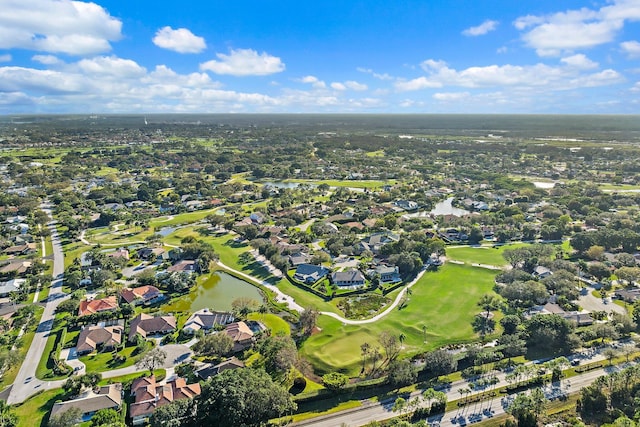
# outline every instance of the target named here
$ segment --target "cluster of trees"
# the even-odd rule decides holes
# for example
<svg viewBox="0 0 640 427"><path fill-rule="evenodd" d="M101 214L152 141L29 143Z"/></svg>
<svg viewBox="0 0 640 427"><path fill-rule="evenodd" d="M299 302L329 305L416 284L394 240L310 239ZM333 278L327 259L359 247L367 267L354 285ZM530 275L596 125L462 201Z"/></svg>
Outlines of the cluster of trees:
<svg viewBox="0 0 640 427"><path fill-rule="evenodd" d="M269 419L290 414L296 409L296 405L292 400L290 394L282 387L276 383L272 379L262 368L247 368L245 369L227 370L211 378L202 384L202 393L193 399L178 400L168 405L163 406L155 410L150 420L151 427L182 427L212 425L223 427L247 426L260 426Z"/></svg>
<svg viewBox="0 0 640 427"><path fill-rule="evenodd" d="M596 424L613 423L618 424L616 421L622 418L637 420L640 403L638 396L640 389L640 368L636 366L630 366L621 371L613 372L605 376L600 377L591 385L582 389L579 401L577 403L577 409L587 422ZM619 424L623 426L632 424Z"/></svg>

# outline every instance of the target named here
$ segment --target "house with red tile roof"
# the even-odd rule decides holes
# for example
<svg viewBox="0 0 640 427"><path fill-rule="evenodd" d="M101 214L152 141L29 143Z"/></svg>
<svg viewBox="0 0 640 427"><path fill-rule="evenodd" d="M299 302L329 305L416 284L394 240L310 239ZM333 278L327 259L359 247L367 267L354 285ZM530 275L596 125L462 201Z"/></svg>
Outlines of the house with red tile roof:
<svg viewBox="0 0 640 427"><path fill-rule="evenodd" d="M169 404L176 400L193 398L201 393L201 388L199 383L188 384L184 378L178 377L163 384L156 382L155 376L150 376L136 379L132 382L131 393L134 398L134 402L129 405L129 414L133 425L141 425L146 423L156 408Z"/></svg>
<svg viewBox="0 0 640 427"><path fill-rule="evenodd" d="M129 288L121 290L120 297L127 303L135 305L150 305L163 300L167 297L155 286L147 285L134 288Z"/></svg>
<svg viewBox="0 0 640 427"><path fill-rule="evenodd" d="M79 308L79 317L89 315L100 312L109 311L114 311L118 309L118 305L117 300L115 296L109 296L109 297L100 299L86 300L80 301Z"/></svg>

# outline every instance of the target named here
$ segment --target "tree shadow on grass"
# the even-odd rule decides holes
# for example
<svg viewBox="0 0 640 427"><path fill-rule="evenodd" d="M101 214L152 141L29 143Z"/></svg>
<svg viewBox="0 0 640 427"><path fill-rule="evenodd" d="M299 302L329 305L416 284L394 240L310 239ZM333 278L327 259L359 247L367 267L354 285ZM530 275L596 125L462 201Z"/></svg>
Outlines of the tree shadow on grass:
<svg viewBox="0 0 640 427"><path fill-rule="evenodd" d="M259 279L264 280L272 276L259 262L255 261L242 267L242 271L254 277Z"/></svg>

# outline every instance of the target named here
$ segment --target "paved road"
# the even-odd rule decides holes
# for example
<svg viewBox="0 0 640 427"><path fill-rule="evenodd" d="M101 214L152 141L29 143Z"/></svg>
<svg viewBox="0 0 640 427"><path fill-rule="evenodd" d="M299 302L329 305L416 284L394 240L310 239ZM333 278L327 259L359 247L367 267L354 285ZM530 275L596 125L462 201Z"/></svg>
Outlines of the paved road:
<svg viewBox="0 0 640 427"><path fill-rule="evenodd" d="M378 403L364 401L362 407L343 411L333 414L299 422L292 425L302 427L363 426L373 421L385 420L400 415L392 411L394 399L389 399ZM453 427L465 425L503 414L513 396L505 395L499 398L483 402L477 402L429 419L429 423L439 422L441 427ZM560 384L555 384L566 393L574 393L589 385L599 377L619 368L613 367L609 367L591 371L564 381ZM461 396L456 386L455 386L446 392L449 401L458 400ZM472 397L478 393L471 393L468 398ZM419 393L413 393L410 397L415 397ZM504 383L497 386L506 385Z"/></svg>
<svg viewBox="0 0 640 427"><path fill-rule="evenodd" d="M55 310L59 303L68 298L62 291L62 287L64 268L64 256L54 220L48 226L50 230L53 247L53 278L48 299L34 338L14 382L7 401L8 405L20 403L43 388L53 388L60 387L64 381L54 381L48 382L39 380L35 376L37 365L44 351L53 323ZM44 203L41 208L52 218L50 209Z"/></svg>

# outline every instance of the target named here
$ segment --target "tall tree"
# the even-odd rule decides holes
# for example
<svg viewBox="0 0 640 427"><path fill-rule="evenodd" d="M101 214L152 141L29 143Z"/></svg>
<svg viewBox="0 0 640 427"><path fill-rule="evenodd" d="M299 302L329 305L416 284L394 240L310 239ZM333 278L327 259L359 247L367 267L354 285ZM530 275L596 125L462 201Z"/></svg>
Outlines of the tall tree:
<svg viewBox="0 0 640 427"><path fill-rule="evenodd" d="M185 425L204 426L208 425L222 427L260 426L270 419L288 413L297 407L286 390L273 382L271 378L263 370L247 368L248 369L228 370L213 377L203 384L201 394L194 399L194 405L197 409L193 417L193 422Z"/></svg>
<svg viewBox="0 0 640 427"><path fill-rule="evenodd" d="M136 362L136 366L140 369L148 369L151 373L158 368L163 365L167 357L167 353L162 349L158 347L154 347L154 348L144 353Z"/></svg>

